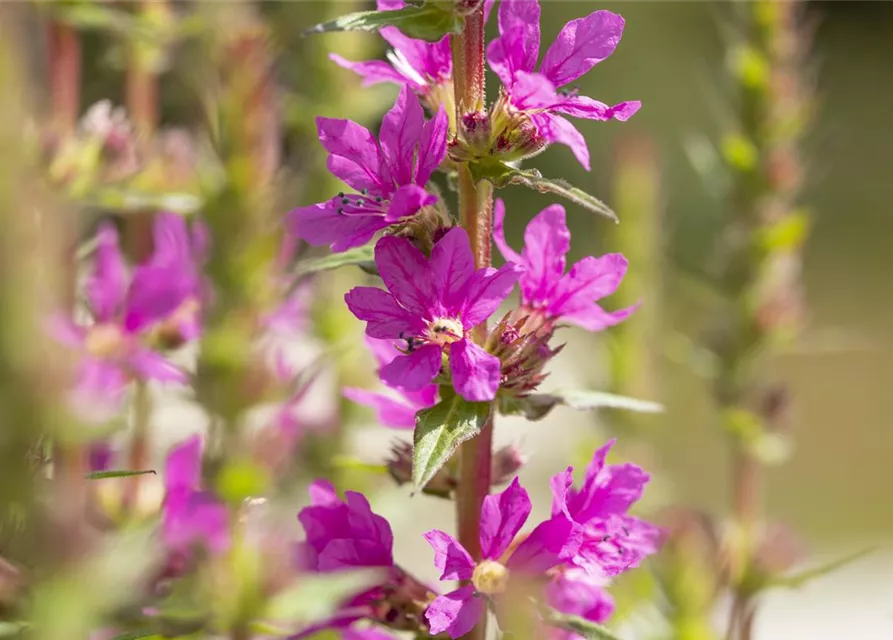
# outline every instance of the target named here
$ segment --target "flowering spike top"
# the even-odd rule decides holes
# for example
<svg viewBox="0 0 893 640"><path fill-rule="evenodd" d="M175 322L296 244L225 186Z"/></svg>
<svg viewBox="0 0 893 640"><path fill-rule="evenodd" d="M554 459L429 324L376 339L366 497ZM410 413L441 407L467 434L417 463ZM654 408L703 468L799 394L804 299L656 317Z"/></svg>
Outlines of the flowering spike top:
<svg viewBox="0 0 893 640"><path fill-rule="evenodd" d="M385 426L400 429L413 429L415 425L415 416L418 411L434 406L437 402L438 388L436 384L429 384L416 391L407 391L392 387L397 396L353 387L344 388L344 396L356 403L375 409L379 422ZM394 340L378 340L367 336L366 341L380 368L387 366L402 353L395 348Z"/></svg>
<svg viewBox="0 0 893 640"><path fill-rule="evenodd" d="M641 560L657 551L661 535L660 528L627 514L630 507L641 497L650 476L635 464L605 465L606 457L615 441L611 440L595 452L586 470L584 482L579 489L573 488L572 466L552 479L553 501L553 514L566 514L583 527L583 539L573 563L595 576L612 576L638 565Z"/></svg>
<svg viewBox="0 0 893 640"><path fill-rule="evenodd" d="M332 173L360 194L340 194L325 202L296 209L287 215L291 232L313 245L330 245L333 251L340 252L366 243L380 230L414 216L424 207L434 205L438 199L423 188L445 157L448 125L446 112L441 108L431 120L426 120L418 99L408 87L403 87L393 107L384 117L378 141L367 129L352 121L343 119L317 118L319 140L329 154L327 166Z"/></svg>
<svg viewBox="0 0 893 640"><path fill-rule="evenodd" d="M507 244L504 234L505 207L503 201L497 199L494 210L494 241L505 258L523 266L524 271L520 279L523 310L538 322L527 321L527 328L544 323L554 324L559 321L570 323L591 331L599 331L623 321L635 311L636 306L608 313L595 302L615 292L626 272L627 261L622 254L607 254L600 257L586 257L576 263L565 273L567 254L570 248L570 233L565 220L565 209L559 205L552 205L541 211L526 227L524 250L520 255Z"/></svg>
<svg viewBox="0 0 893 640"><path fill-rule="evenodd" d="M504 90L496 109L498 124L493 124L496 136L501 128L510 139L513 127L524 128L527 122L533 123L536 135L541 139L540 147L555 142L569 146L580 163L589 171L589 153L584 137L563 115L595 120L627 120L641 107L640 101L630 101L611 106L585 96L579 96L576 89L566 90L560 89L587 73L595 65L610 56L620 41L624 25L623 17L609 11L601 10L570 22L564 26L555 41L546 52L537 72L536 68L540 45L540 7L537 0L504 0L499 7L498 18L499 36L488 45L487 55L490 66L503 82Z"/></svg>
<svg viewBox="0 0 893 640"><path fill-rule="evenodd" d="M373 338L406 340L405 354L398 356L380 369L380 377L388 386L417 392L430 384L441 371L444 353L448 356L450 374L456 391L468 401L488 401L494 399L500 383L501 367L499 359L471 341L470 331L490 317L515 286L519 273L517 266L509 262L498 270L490 268L476 270L466 230L454 227L436 243L429 259L407 239L390 236L379 240L375 249L375 262L388 291L372 287L357 287L346 293L345 300L352 313L367 323L366 334Z"/></svg>
<svg viewBox="0 0 893 640"><path fill-rule="evenodd" d="M110 418L117 410L128 382L134 378L184 383L188 380L185 373L147 345L151 332L175 320L191 327L190 334L198 331L197 316L179 313L197 295L199 279L196 245L189 245L185 224L175 214L160 214L155 221L155 252L147 263L137 268L132 278L119 248L117 231L113 225L103 224L98 231L96 255L85 285L86 298L93 322L88 326L77 325L70 317L54 316L50 323L50 332L62 343L79 350L82 355L73 396L74 409L84 418L101 421Z"/></svg>
<svg viewBox="0 0 893 640"><path fill-rule="evenodd" d="M204 546L217 553L227 550L230 541L227 509L212 493L200 489L202 449L202 439L198 434L182 442L169 453L165 467L165 486L166 492L163 510L163 537L166 545L174 551L185 552L196 546Z"/></svg>
<svg viewBox="0 0 893 640"><path fill-rule="evenodd" d="M325 572L354 567L393 567L393 536L388 522L382 517L373 513L367 499L362 494L349 491L345 493L345 500L340 500L332 484L323 480L318 480L310 485L311 506L303 508L297 516L305 530L304 560L309 570Z"/></svg>
<svg viewBox="0 0 893 640"><path fill-rule="evenodd" d="M479 620L486 606L486 599L478 596L498 596L508 589L510 576L515 573L530 577L541 576L573 555L579 545L579 529L564 513L559 513L536 527L511 553L507 561L503 562L503 557L528 518L532 508L529 496L516 477L503 492L486 496L481 513L480 538L482 560L477 564L457 540L443 531L433 530L426 533L425 538L435 551L435 566L442 572L441 580L471 580L470 584L436 598L429 606L426 615L432 636L445 632L452 638L458 638L469 632Z"/></svg>

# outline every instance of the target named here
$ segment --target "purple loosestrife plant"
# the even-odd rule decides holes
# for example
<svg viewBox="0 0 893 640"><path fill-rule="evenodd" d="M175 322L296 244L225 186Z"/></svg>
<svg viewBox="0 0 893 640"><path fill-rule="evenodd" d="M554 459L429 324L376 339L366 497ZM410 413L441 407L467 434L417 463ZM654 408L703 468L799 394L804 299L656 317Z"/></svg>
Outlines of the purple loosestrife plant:
<svg viewBox="0 0 893 640"><path fill-rule="evenodd" d="M471 330L487 320L513 289L520 273L512 262L499 269L476 269L465 229L453 228L436 243L429 259L406 238L383 237L375 247L375 262L388 291L370 287L357 287L348 292L345 299L352 313L366 323L366 334L374 338L406 341L405 354L397 357L380 370L381 379L389 386L409 391L418 391L429 385L442 371L446 354L450 378L455 389L465 399L472 402L494 400L501 379L500 360L469 339Z"/></svg>
<svg viewBox="0 0 893 640"><path fill-rule="evenodd" d="M385 115L378 140L365 128L349 120L317 118L319 140L328 153L328 169L360 194L340 193L329 201L293 210L288 217L289 230L312 245L330 245L333 251L342 251L365 244L378 232L388 227L405 221L437 202L437 197L426 191L424 187L446 156L447 116L441 108L431 120L426 121L419 100L408 87L403 87L393 108Z"/></svg>
<svg viewBox="0 0 893 640"><path fill-rule="evenodd" d="M503 0L498 9L499 36L487 46L487 56L490 66L503 82L502 94L493 111L492 134L497 139L504 138L504 149L520 145L521 156L528 155L556 142L570 147L579 162L589 171L589 152L584 137L564 116L596 120L627 120L641 107L638 101L622 102L612 107L588 97L579 95L576 89L567 90L562 88L587 73L597 64L610 56L619 43L624 27L624 18L609 11L602 10L572 21L564 26L555 41L546 52L537 71L540 43L540 6L538 0Z"/></svg>

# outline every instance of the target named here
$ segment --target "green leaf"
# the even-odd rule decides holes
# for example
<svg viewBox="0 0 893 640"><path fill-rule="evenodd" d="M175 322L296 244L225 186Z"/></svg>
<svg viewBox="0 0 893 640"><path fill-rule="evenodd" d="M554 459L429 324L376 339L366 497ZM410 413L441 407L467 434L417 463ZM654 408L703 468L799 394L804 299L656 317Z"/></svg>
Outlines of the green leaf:
<svg viewBox="0 0 893 640"><path fill-rule="evenodd" d="M763 587L763 589L777 587L795 589L799 588L811 581L835 571L862 558L875 551L875 547L869 547L843 557L804 571L784 576L780 576L770 579Z"/></svg>
<svg viewBox="0 0 893 640"><path fill-rule="evenodd" d="M551 609L546 608L544 612L544 618L548 625L555 626L573 632L590 640L620 640L620 638L605 626L595 623L578 616L563 614Z"/></svg>
<svg viewBox="0 0 893 640"><path fill-rule="evenodd" d="M483 160L468 164L474 180L486 180L492 183L496 188L502 188L510 184L516 184L524 186L542 193L550 193L563 197L584 208L616 222L619 221L614 211L599 199L572 185L562 179L543 177L538 170L523 170L514 168L502 162L491 160Z"/></svg>
<svg viewBox="0 0 893 640"><path fill-rule="evenodd" d="M121 634L114 636L111 640L134 640L157 639L163 638L163 636L156 632L150 631L135 631Z"/></svg>
<svg viewBox="0 0 893 640"><path fill-rule="evenodd" d="M294 273L295 278L314 273L332 270L345 266L355 265L367 271L376 272L376 267L374 261L374 242L366 245L338 253L334 253L324 257L298 263Z"/></svg>
<svg viewBox="0 0 893 640"><path fill-rule="evenodd" d="M399 28L408 37L434 42L439 41L445 35L451 33L460 33L463 26L462 18L445 9L443 4L427 2L421 7L408 5L398 10L386 11L365 11L349 14L315 26L304 32L304 36L319 33L346 31L377 31L383 27L392 26Z"/></svg>
<svg viewBox="0 0 893 640"><path fill-rule="evenodd" d="M110 470L108 471L101 471L89 473L86 478L90 480L112 478L116 478L136 476L151 474L156 475L156 470Z"/></svg>
<svg viewBox="0 0 893 640"><path fill-rule="evenodd" d="M500 402L500 409L502 413L521 413L530 420L538 420L544 417L557 405L563 405L576 410L583 411L605 408L626 410L644 413L660 413L664 411L664 406L658 403L605 392L586 390L561 390L540 394L532 394L523 398L504 400Z"/></svg>
<svg viewBox="0 0 893 640"><path fill-rule="evenodd" d="M468 402L454 392L451 386L445 385L440 388L441 400L438 404L417 414L414 434L413 463L412 475L414 484L419 488L423 488L437 473L450 458L461 443L477 435L483 427L490 414L490 404L485 402Z"/></svg>
<svg viewBox="0 0 893 640"><path fill-rule="evenodd" d="M379 583L384 577L382 571L370 569L351 571L344 571L328 574L302 574L295 584L276 594L268 603L265 613L262 617L271 620L307 623L316 622L332 614L344 600Z"/></svg>

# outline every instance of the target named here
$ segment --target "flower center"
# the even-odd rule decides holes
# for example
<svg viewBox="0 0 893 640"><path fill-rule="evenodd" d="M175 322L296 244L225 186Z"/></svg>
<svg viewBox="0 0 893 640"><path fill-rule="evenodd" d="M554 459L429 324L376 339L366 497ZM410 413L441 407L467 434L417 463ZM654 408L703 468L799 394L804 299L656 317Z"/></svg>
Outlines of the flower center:
<svg viewBox="0 0 893 640"><path fill-rule="evenodd" d="M486 595L493 595L505 592L508 583L509 571L505 566L498 562L491 560L484 560L475 567L472 578L472 583L475 589L479 592Z"/></svg>
<svg viewBox="0 0 893 640"><path fill-rule="evenodd" d="M442 318L437 318L429 323L427 335L428 340L432 343L443 345L449 344L460 340L464 335L464 331L461 323L458 319Z"/></svg>
<svg viewBox="0 0 893 640"><path fill-rule="evenodd" d="M346 194L340 191L333 200L339 215L360 216L382 216L386 214L389 205L389 201L380 196L372 196L368 195L368 190L364 189L360 194Z"/></svg>
<svg viewBox="0 0 893 640"><path fill-rule="evenodd" d="M88 353L95 357L102 358L107 358L113 356L120 351L124 341L123 334L118 326L111 324L100 324L91 328L86 337L85 342L85 347Z"/></svg>

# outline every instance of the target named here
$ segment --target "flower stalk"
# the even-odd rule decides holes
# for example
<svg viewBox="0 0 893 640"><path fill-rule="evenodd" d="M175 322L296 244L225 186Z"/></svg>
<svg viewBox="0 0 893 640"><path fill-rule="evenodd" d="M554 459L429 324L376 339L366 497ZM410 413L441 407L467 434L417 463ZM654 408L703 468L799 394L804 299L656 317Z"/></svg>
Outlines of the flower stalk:
<svg viewBox="0 0 893 640"><path fill-rule="evenodd" d="M491 486L493 413L491 409L491 416L478 436L461 444L459 451L459 481L456 493L457 525L458 539L475 560L480 560L481 552L479 538L481 508ZM485 100L485 26L484 7L482 2L477 9L466 17L463 33L452 36L452 44L456 121L460 122L463 115L470 112L483 112ZM475 183L467 164L459 164L458 171L459 206L461 225L467 230L476 267L480 269L491 266L492 206L492 186L487 182ZM486 614L465 637L471 640L481 640L486 637ZM486 336L486 326L482 327L476 339L479 345Z"/></svg>

